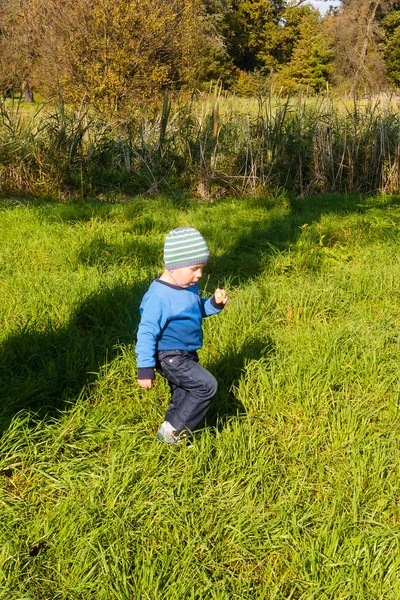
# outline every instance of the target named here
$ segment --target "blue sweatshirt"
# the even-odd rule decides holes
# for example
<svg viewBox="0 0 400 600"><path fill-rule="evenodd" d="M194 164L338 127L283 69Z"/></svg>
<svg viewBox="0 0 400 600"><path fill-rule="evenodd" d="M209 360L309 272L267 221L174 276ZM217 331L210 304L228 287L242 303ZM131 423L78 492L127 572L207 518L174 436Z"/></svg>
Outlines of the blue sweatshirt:
<svg viewBox="0 0 400 600"><path fill-rule="evenodd" d="M140 305L141 321L139 325L136 348L138 371L138 379L155 379L156 351L176 350L193 351L200 349L203 341L202 322L203 318L220 312L224 305L216 303L214 296L206 300L200 297L197 284L184 288L161 281L157 279L151 284Z"/></svg>

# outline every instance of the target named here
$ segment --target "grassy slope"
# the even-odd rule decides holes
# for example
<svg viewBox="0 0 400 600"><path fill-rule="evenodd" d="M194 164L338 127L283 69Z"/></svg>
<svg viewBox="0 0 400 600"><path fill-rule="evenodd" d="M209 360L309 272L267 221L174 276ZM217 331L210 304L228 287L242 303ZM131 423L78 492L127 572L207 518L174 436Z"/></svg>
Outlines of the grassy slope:
<svg viewBox="0 0 400 600"><path fill-rule="evenodd" d="M264 202L226 201L217 204L177 207L166 200L137 200L121 205L3 205L0 211L0 380L2 436L0 440L0 599L162 599L168 597L202 599L396 599L400 598L399 455L399 383L400 261L398 256L400 215L398 198L329 197L289 202L282 198ZM187 223L200 229L208 240L213 257L203 281L205 293L211 293L217 284L228 288L232 302L223 314L205 323L205 346L201 353L203 363L219 378L220 388L208 427L196 435L194 448L165 449L153 439L169 398L163 380L147 393L137 388L132 340L137 325L140 297L159 269L163 237L172 228Z"/></svg>

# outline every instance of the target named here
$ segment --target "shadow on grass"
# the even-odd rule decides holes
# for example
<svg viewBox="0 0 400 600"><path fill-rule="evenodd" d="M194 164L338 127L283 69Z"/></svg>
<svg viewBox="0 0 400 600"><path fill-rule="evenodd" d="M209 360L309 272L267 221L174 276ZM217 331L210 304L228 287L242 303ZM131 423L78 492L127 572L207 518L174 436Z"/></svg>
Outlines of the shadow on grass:
<svg viewBox="0 0 400 600"><path fill-rule="evenodd" d="M207 270L210 274L208 281L211 290L228 278L233 286L244 283L258 276L265 269L265 259L277 251L284 251L294 244L302 234L302 225L307 224L318 223L323 215L337 215L364 214L373 209L379 209L383 212L390 207L400 205L400 196L365 197L358 195L347 196L334 194L318 197L298 198L291 201L289 214L282 218L271 220L266 209L265 219L261 219L251 225L244 235L239 235L230 248L224 255L217 257L211 257ZM268 199L249 200L249 207L268 207ZM205 228L203 235L208 241L215 234L211 228L208 232Z"/></svg>
<svg viewBox="0 0 400 600"><path fill-rule="evenodd" d="M218 381L219 388L216 396L207 418L207 424L210 426L216 426L221 429L230 417L244 415L246 410L242 403L235 396L234 391L243 375L244 368L251 362L259 360L260 358L275 353L275 348L272 339L268 335L261 338L250 339L239 349L235 348L224 354L220 359L209 366Z"/></svg>
<svg viewBox="0 0 400 600"><path fill-rule="evenodd" d="M131 287L121 285L110 289L106 288L89 296L76 307L66 325L59 329L37 330L33 321L5 339L0 346L0 429L6 429L14 414L23 409L33 410L41 419L49 415L54 416L68 403L79 397L90 383L95 380L101 366L115 358L118 346L134 343L139 317L139 303L150 282L146 281ZM365 213L372 208L385 209L400 203L399 197L368 199L357 196L325 196L293 200L288 216L272 220L266 209L266 219L253 222L243 235L238 235L230 249L221 257L212 258L209 265L210 285L218 286L224 279L230 279L234 285L245 282L259 275L263 269L263 259L276 249L285 250L301 236L301 225L318 221L325 214ZM223 423L228 417L245 411L230 392L239 380L247 361L258 358L273 350L272 343L267 338L262 340L249 340L241 349L233 349L209 366L218 379L220 387L214 407L209 418L210 423ZM97 264L104 259L106 267L114 261L123 260L126 252L146 253L142 259L145 264L157 264L158 249L149 244L139 248L131 246L109 247L100 239L83 246L77 259L80 263ZM73 212L65 209L64 219L73 222ZM79 220L90 218L90 212L83 208ZM216 231L201 230L205 238L209 239ZM263 206L262 200L249 201L249 206Z"/></svg>
<svg viewBox="0 0 400 600"><path fill-rule="evenodd" d="M139 303L150 282L145 282L133 287L120 285L111 289L106 288L85 298L72 313L68 323L63 328L37 331L34 323L28 323L20 330L7 337L0 346L0 393L2 400L0 407L0 430L6 429L14 415L19 411L25 409L32 411L40 418L54 416L68 403L77 398L88 385L95 380L101 366L113 359L118 352L117 345L133 343L139 319Z"/></svg>
<svg viewBox="0 0 400 600"><path fill-rule="evenodd" d="M97 236L81 246L75 258L78 263L84 266L96 266L103 269L109 268L115 265L122 264L133 267L139 263L154 268L154 273L157 274L160 256L160 248L156 245L143 240L133 240L122 243L109 243L102 236Z"/></svg>

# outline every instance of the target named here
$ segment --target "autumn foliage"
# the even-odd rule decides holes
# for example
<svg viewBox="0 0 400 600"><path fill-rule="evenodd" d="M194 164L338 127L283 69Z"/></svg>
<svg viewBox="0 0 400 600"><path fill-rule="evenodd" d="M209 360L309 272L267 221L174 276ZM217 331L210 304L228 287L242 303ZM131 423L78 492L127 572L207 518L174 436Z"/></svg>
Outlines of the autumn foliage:
<svg viewBox="0 0 400 600"><path fill-rule="evenodd" d="M3 55L1 67L4 79L7 72L10 85L22 85L27 80L52 94L61 94L65 99L75 102L84 100L113 112L131 102L150 103L157 100L160 93L167 87L178 84L187 85L196 80L204 47L202 31L204 11L201 2L197 0L89 0L79 0L73 3L56 0L31 0L12 11L10 7L3 14L4 26L2 40Z"/></svg>
<svg viewBox="0 0 400 600"><path fill-rule="evenodd" d="M225 88L241 95L254 95L267 88L286 94L307 90L308 94L332 88L351 96L391 89L399 85L400 2L396 0L343 0L341 6L322 15L303 0L77 0L0 0L0 84L4 94L24 92L27 101L35 89L47 98L57 96L75 104L87 103L104 113L128 115L160 105L160 97L169 89L204 90L209 88L210 81L219 81Z"/></svg>

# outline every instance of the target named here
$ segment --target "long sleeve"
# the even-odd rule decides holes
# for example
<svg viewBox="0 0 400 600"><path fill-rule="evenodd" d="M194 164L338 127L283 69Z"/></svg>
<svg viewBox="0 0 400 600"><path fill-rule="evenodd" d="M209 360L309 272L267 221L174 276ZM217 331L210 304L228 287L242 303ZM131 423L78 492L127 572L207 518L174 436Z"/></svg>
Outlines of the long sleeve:
<svg viewBox="0 0 400 600"><path fill-rule="evenodd" d="M141 319L138 330L136 349L138 370L138 375L139 379L153 379L155 375L156 355L157 342L166 323L166 313L164 303L160 297L153 293L149 293L144 296L140 309L141 313Z"/></svg>
<svg viewBox="0 0 400 600"><path fill-rule="evenodd" d="M215 301L215 297L213 294L213 296L207 299L201 298L202 307L203 311L203 315L206 317L216 314L218 314L224 308L224 304L223 303L219 304Z"/></svg>
<svg viewBox="0 0 400 600"><path fill-rule="evenodd" d="M203 340L202 319L220 312L225 305L217 304L214 296L206 300L199 296L197 285L184 289L155 279L144 297L140 307L141 319L138 330L136 348L138 372L138 379L154 379L157 360L157 352L162 351L178 350L192 352L201 348Z"/></svg>

